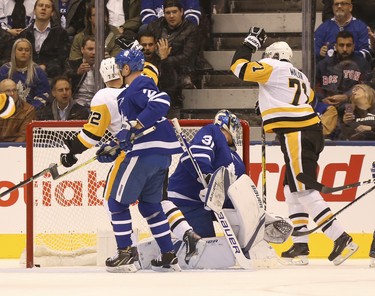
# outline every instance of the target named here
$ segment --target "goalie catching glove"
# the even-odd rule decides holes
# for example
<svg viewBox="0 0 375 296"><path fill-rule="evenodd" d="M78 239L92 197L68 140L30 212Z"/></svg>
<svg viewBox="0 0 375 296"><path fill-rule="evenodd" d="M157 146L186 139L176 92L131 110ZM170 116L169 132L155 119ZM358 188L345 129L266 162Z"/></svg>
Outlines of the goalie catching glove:
<svg viewBox="0 0 375 296"><path fill-rule="evenodd" d="M96 153L97 157L97 160L102 163L108 163L112 162L117 158L121 151L116 142L112 141L109 143L103 144L98 150ZM117 145L117 148L113 148L116 147Z"/></svg>
<svg viewBox="0 0 375 296"><path fill-rule="evenodd" d="M266 41L267 37L265 30L262 28L256 27L252 27L249 29L249 33L248 35L244 40L243 44L250 48L252 53L254 53L261 48L261 47L264 43Z"/></svg>

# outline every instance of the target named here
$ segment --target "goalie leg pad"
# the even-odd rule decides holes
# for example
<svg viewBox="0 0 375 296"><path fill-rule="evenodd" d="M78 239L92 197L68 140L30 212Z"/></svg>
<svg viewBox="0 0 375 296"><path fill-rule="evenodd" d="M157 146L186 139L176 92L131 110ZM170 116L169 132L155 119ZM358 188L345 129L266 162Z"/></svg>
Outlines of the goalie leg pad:
<svg viewBox="0 0 375 296"><path fill-rule="evenodd" d="M251 240L255 244L263 239L264 233L264 228L259 230L259 226L264 227L264 211L260 196L255 186L250 177L246 175L243 175L233 183L228 190L228 194L234 206L237 216L237 223L239 226L239 230L237 238L242 248L246 247ZM253 234L257 234L255 238Z"/></svg>

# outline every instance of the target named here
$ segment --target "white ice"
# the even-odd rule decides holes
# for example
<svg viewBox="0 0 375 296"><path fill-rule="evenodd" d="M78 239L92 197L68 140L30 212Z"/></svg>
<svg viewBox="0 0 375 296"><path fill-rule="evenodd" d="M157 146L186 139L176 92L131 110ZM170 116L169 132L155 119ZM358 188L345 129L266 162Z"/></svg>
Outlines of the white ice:
<svg viewBox="0 0 375 296"><path fill-rule="evenodd" d="M115 274L107 273L103 267L77 267L39 268L27 269L18 266L18 262L14 260L0 260L0 296L7 296L71 296L116 296L120 295L129 296L157 295L194 296L206 295L225 296L333 296L375 296L375 268L369 268L369 259L351 259L338 266L334 266L327 260L313 259L308 266L279 266L275 268L249 271L241 270L209 270L183 271L179 273L158 273L151 271L141 271L134 274Z"/></svg>

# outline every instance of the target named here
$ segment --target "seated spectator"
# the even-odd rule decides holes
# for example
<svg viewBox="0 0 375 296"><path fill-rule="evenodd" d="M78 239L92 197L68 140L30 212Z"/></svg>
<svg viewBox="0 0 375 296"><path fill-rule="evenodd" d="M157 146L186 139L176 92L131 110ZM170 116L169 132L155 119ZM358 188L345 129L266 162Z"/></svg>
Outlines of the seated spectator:
<svg viewBox="0 0 375 296"><path fill-rule="evenodd" d="M20 33L29 25L30 25L33 17L33 11L35 0L0 0L0 26L1 24L0 35L1 45L0 52L0 66L10 60L11 50L14 42Z"/></svg>
<svg viewBox="0 0 375 296"><path fill-rule="evenodd" d="M0 67L0 81L7 78L12 79L17 85L17 92L20 99L31 104L34 108L39 109L46 105L49 100L50 86L46 75L40 66L33 62L33 53L31 44L27 39L21 38L16 40L16 41L13 45L11 56L11 61Z"/></svg>
<svg viewBox="0 0 375 296"><path fill-rule="evenodd" d="M136 33L141 25L140 13L141 9L141 0L125 0L121 1L115 0L105 0L105 5L108 10L109 14L109 25L116 27L121 34L128 30L130 30Z"/></svg>
<svg viewBox="0 0 375 296"><path fill-rule="evenodd" d="M37 0L0 0L0 22L1 28L7 32L14 37L16 37L29 25L30 25L33 17L34 5Z"/></svg>
<svg viewBox="0 0 375 296"><path fill-rule="evenodd" d="M73 60L82 59L82 54L81 49L83 42L84 37L90 35L95 36L96 31L95 28L95 16L96 12L95 5L95 1L91 0L86 9L85 20L85 27L83 31L75 35L71 47L69 56L69 60ZM104 13L104 38L105 42L104 46L105 50L105 58L111 57L115 57L122 49L115 43L115 39L120 35L119 31L108 23L109 17L109 13L107 8L105 6Z"/></svg>
<svg viewBox="0 0 375 296"><path fill-rule="evenodd" d="M83 42L81 48L82 58L74 60L69 60L68 62L66 74L72 81L73 93L73 97L75 101L82 106L86 107L89 111L91 101L93 97L96 92L95 80L94 76L95 50L95 37L91 35L84 36Z"/></svg>
<svg viewBox="0 0 375 296"><path fill-rule="evenodd" d="M157 39L158 50L158 54L161 60L166 59L170 66L176 70L178 77L178 85L175 91L176 95L171 96L171 107L178 109L182 107L182 88L195 88L190 76L195 70L195 65L196 59L199 53L200 46L199 35L197 29L197 27L183 17L183 9L181 3L177 0L166 0L164 3L164 16L149 24L147 28Z"/></svg>
<svg viewBox="0 0 375 296"><path fill-rule="evenodd" d="M0 142L26 142L26 127L31 121L35 119L35 108L26 102L22 101L19 97L15 82L10 79L5 79L0 82L0 93L4 93L9 96L13 98L15 106L15 113L11 116L5 119L0 119Z"/></svg>
<svg viewBox="0 0 375 296"><path fill-rule="evenodd" d="M34 61L46 71L48 78L52 78L63 73L66 59L69 52L68 45L68 36L65 30L56 25L52 26L52 16L54 12L53 0L37 0L34 8L35 20L34 24L21 33L20 36L29 40L33 47L33 51Z"/></svg>
<svg viewBox="0 0 375 296"><path fill-rule="evenodd" d="M330 105L338 106L338 105L347 101L350 95L351 90L354 85L361 83L367 83L371 81L372 75L370 65L362 56L355 55L354 52L355 45L353 35L347 31L342 31L338 33L336 40L335 50L332 56L328 56L317 64L316 71L316 78L315 95L318 100Z"/></svg>
<svg viewBox="0 0 375 296"><path fill-rule="evenodd" d="M54 99L45 107L37 112L37 119L40 120L87 120L89 116L89 111L85 108L78 104L73 101L71 84L68 78L63 76L57 76L52 82L52 95Z"/></svg>
<svg viewBox="0 0 375 296"><path fill-rule="evenodd" d="M140 34L145 29L147 25L151 23L164 16L164 10L165 6L163 6L165 0L141 0L141 16L142 28ZM180 3L182 7L185 19L198 26L200 22L201 14L201 10L199 0L181 0Z"/></svg>
<svg viewBox="0 0 375 296"><path fill-rule="evenodd" d="M357 0L353 1L353 9L352 13L354 17L358 18L364 22L372 28L375 29L375 17L374 19L375 11L375 1L363 0ZM333 11L333 0L322 0L323 5L322 18L323 22L327 20L332 18L334 16Z"/></svg>
<svg viewBox="0 0 375 296"><path fill-rule="evenodd" d="M60 25L67 33L70 41L72 41L74 36L79 32L84 29L84 19L85 15L86 5L85 1L79 0L54 0L54 13L52 19L53 24Z"/></svg>
<svg viewBox="0 0 375 296"><path fill-rule="evenodd" d="M326 135L330 135L330 139L334 139L338 136L339 130L334 127L332 120L332 116L336 116L340 119L343 115L343 107L350 97L352 87L357 84L362 83L370 83L372 76L371 67L367 60L360 56L354 54L354 46L353 37L351 33L347 31L340 31L337 36L335 50L332 56L328 56L317 64L316 69L316 74L315 97L318 102L316 109L321 115L323 119L331 123L331 128L327 129ZM334 114L334 109L327 107L331 105L337 108L338 116ZM330 109L330 112L326 114L323 112Z"/></svg>
<svg viewBox="0 0 375 296"><path fill-rule="evenodd" d="M369 86L365 84L359 84L353 87L352 94L350 100L350 104L346 107L345 112L342 119L343 123L341 129L341 133L340 138L344 140L375 140L375 90Z"/></svg>
<svg viewBox="0 0 375 296"><path fill-rule="evenodd" d="M365 58L370 62L371 60L371 52L369 46L369 41L367 25L362 21L352 16L351 12L352 10L352 0L333 0L333 7L334 17L323 22L315 31L315 50L316 60L319 61L323 59L327 54L327 52L334 49L337 34L341 31L348 31L352 33L355 46L355 54L360 55Z"/></svg>

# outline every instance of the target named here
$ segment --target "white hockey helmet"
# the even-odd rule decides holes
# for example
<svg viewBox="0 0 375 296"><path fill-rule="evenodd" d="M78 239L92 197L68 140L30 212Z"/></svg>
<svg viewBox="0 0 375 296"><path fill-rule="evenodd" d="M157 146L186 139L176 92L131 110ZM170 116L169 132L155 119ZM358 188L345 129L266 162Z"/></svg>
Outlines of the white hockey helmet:
<svg viewBox="0 0 375 296"><path fill-rule="evenodd" d="M219 126L219 127L224 129L229 132L229 133L232 137L234 143L235 142L237 133L241 125L239 120L236 115L231 112L228 110L223 109L223 110L218 111L216 115L215 114L214 124Z"/></svg>
<svg viewBox="0 0 375 296"><path fill-rule="evenodd" d="M289 43L287 43L283 41L278 41L280 42L275 42L266 48L264 54L264 58L270 58L274 59L291 61L293 54L292 50L288 44Z"/></svg>
<svg viewBox="0 0 375 296"><path fill-rule="evenodd" d="M102 60L100 67L100 73L104 82L105 83L106 83L113 80L120 79L121 77L121 75L118 66L115 62L115 58L114 57L110 57L112 58L109 58Z"/></svg>

